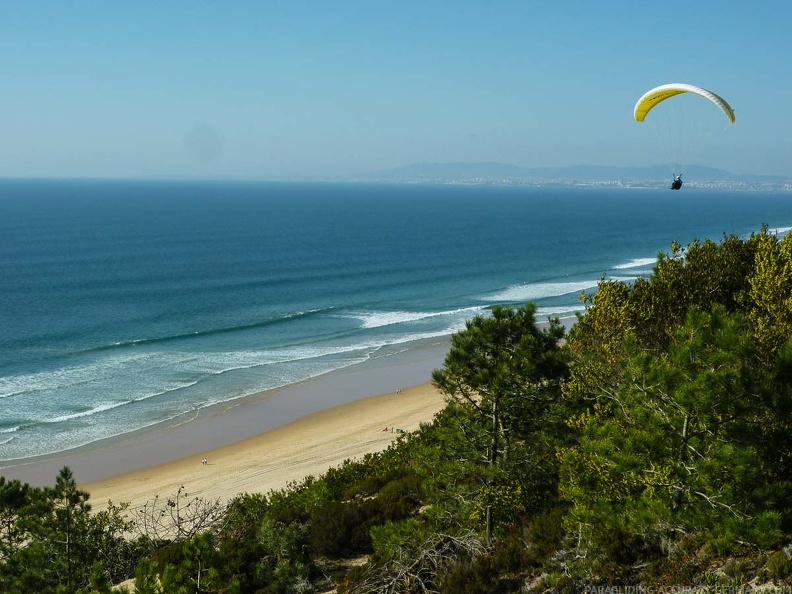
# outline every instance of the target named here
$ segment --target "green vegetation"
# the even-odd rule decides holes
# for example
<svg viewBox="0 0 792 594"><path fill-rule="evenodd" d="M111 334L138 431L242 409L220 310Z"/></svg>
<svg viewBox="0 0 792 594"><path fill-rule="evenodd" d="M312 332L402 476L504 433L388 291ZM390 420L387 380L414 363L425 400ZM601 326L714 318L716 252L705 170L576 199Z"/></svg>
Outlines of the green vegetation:
<svg viewBox="0 0 792 594"><path fill-rule="evenodd" d="M401 437L388 449L268 494L242 494L228 504L189 497L184 490L134 511L122 505L94 514L68 469L62 469L53 488L39 489L0 478L0 592L121 592L111 586L132 578L137 593L288 593L337 591L341 593L406 592L468 593L582 590L587 585L741 586L770 582L789 585L792 565L792 234L780 240L764 230L747 239L698 242L660 255L652 276L629 285L603 279L594 296L583 296L586 310L565 338L557 321L542 329L536 325L534 306L493 308L492 315L473 318L454 338L444 366L432 378L449 402L431 423Z"/></svg>

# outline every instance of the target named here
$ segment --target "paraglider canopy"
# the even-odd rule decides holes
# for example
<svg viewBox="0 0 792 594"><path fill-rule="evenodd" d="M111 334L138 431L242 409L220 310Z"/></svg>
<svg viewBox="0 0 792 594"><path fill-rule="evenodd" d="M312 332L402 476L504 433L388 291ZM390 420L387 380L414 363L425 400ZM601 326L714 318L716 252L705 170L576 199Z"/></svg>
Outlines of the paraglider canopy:
<svg viewBox="0 0 792 594"><path fill-rule="evenodd" d="M691 93L700 96L716 105L726 116L731 123L735 123L736 119L733 109L730 106L723 98L712 92L701 87L683 83L672 83L659 86L650 90L639 99L634 110L634 116L636 121L643 122L649 112L658 104L670 98L683 93Z"/></svg>

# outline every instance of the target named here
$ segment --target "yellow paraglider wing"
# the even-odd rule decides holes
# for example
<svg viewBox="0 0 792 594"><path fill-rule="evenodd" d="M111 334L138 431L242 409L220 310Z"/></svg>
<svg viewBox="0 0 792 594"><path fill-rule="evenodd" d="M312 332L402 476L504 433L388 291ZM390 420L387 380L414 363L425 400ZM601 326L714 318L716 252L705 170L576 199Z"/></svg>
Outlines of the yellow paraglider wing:
<svg viewBox="0 0 792 594"><path fill-rule="evenodd" d="M708 100L714 104L724 113L731 123L735 123L736 118L733 110L725 100L716 94L703 88L688 84L680 83L673 83L659 86L650 90L639 99L635 107L634 116L637 121L643 122L650 110L660 103L674 96L684 93L692 93L700 96Z"/></svg>

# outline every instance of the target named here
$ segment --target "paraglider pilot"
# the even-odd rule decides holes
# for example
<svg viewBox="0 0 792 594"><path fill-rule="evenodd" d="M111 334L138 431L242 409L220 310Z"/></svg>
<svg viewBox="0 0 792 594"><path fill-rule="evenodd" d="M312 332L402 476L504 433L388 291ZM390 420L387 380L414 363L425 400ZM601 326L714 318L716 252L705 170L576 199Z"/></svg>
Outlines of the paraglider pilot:
<svg viewBox="0 0 792 594"><path fill-rule="evenodd" d="M683 183L681 179L681 174L677 176L676 175L671 185L671 189L673 190L677 190L681 189Z"/></svg>

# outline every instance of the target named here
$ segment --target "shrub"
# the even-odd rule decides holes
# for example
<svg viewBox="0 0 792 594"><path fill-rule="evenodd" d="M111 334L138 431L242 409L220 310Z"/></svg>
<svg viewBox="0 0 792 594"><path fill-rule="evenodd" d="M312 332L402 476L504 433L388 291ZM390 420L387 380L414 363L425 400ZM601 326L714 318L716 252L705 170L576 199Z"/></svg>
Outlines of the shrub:
<svg viewBox="0 0 792 594"><path fill-rule="evenodd" d="M560 547L565 533L563 520L566 511L560 507L555 507L536 516L531 523L528 532L528 542L529 542L527 559L530 564L540 565L554 554Z"/></svg>
<svg viewBox="0 0 792 594"><path fill-rule="evenodd" d="M792 562L784 550L779 550L770 557L767 563L767 568L768 576L774 581L784 581L792 572Z"/></svg>
<svg viewBox="0 0 792 594"><path fill-rule="evenodd" d="M439 580L438 589L441 594L488 594L494 591L498 583L498 574L491 555L482 555L472 560L464 557L460 559L449 568L443 577Z"/></svg>

